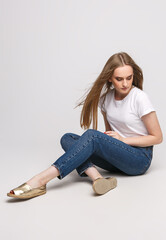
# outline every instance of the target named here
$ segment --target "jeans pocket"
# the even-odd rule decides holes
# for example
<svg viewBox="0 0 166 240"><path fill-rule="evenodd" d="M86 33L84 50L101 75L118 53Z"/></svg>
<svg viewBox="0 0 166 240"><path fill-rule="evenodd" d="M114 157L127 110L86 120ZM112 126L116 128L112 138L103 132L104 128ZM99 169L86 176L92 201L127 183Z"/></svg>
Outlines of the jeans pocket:
<svg viewBox="0 0 166 240"><path fill-rule="evenodd" d="M150 160L152 160L153 154L153 146L149 146L151 147L146 147L142 148L143 152L148 158Z"/></svg>

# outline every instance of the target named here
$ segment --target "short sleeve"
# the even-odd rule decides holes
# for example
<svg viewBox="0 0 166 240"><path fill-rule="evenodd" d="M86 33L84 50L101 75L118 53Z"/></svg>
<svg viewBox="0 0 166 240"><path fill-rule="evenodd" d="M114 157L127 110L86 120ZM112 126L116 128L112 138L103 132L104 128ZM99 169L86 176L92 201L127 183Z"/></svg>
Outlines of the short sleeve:
<svg viewBox="0 0 166 240"><path fill-rule="evenodd" d="M100 111L106 112L105 108L104 99L102 96L99 100L98 107L102 110Z"/></svg>
<svg viewBox="0 0 166 240"><path fill-rule="evenodd" d="M155 110L148 96L145 92L142 91L141 94L140 93L137 97L137 109L138 115L140 118L145 115L151 112L155 111Z"/></svg>

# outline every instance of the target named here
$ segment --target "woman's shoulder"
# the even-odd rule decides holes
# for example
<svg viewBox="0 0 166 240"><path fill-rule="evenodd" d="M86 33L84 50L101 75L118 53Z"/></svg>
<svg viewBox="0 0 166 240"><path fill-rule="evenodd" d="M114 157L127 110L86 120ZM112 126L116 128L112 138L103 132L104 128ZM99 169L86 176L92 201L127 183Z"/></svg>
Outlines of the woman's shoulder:
<svg viewBox="0 0 166 240"><path fill-rule="evenodd" d="M113 96L114 90L114 88L110 88L107 93L106 96L106 97L110 97Z"/></svg>
<svg viewBox="0 0 166 240"><path fill-rule="evenodd" d="M135 98L136 99L148 98L148 94L144 91L135 86L133 89L133 95Z"/></svg>
<svg viewBox="0 0 166 240"><path fill-rule="evenodd" d="M141 104L146 105L152 106L152 104L151 100L146 92L136 87L134 87L133 97L134 99L134 103L138 105L143 105Z"/></svg>
<svg viewBox="0 0 166 240"><path fill-rule="evenodd" d="M136 87L134 89L135 94L134 97L135 102L134 100L134 105L137 110L138 115L140 118L145 115L153 111L155 111L155 108L154 108L152 103L150 99L149 98L148 94L142 90Z"/></svg>
<svg viewBox="0 0 166 240"><path fill-rule="evenodd" d="M110 103L111 97L112 99L114 89L109 89L108 91L100 96L98 105L101 109L101 110L105 112L105 110L106 112L105 107L108 103L109 101Z"/></svg>
<svg viewBox="0 0 166 240"><path fill-rule="evenodd" d="M104 100L111 97L112 96L113 96L114 89L109 89L106 93L102 94L100 98L102 100Z"/></svg>
<svg viewBox="0 0 166 240"><path fill-rule="evenodd" d="M135 91L135 94L139 95L140 94L144 94L144 91L139 88L135 86L134 86L133 90Z"/></svg>

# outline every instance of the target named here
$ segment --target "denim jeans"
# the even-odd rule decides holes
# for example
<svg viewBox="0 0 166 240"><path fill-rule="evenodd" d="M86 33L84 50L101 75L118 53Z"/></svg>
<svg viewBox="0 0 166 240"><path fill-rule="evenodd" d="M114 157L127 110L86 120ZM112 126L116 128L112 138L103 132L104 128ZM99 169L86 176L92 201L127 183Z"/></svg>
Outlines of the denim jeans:
<svg viewBox="0 0 166 240"><path fill-rule="evenodd" d="M61 137L61 143L63 150L66 152L51 165L54 166L59 170L60 174L57 178L61 179L63 178L75 169L76 169L80 176L87 176L84 172L90 167L95 165L103 169L110 171L119 171L124 173L128 175L139 175L143 174L147 171L150 166L152 158L153 152L153 146L147 147L141 147L131 146L123 142L105 134L97 130L89 129L80 136L72 133L67 133Z"/></svg>

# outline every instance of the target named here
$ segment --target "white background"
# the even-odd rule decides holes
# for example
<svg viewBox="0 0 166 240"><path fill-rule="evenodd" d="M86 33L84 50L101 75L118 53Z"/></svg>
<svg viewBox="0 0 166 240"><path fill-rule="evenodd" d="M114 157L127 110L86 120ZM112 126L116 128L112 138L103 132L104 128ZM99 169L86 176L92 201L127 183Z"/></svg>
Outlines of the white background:
<svg viewBox="0 0 166 240"><path fill-rule="evenodd" d="M79 178L75 172L66 177L63 181L55 180L48 187L48 193L42 197L23 202L8 200L6 194L11 188L21 184L32 176L49 166L63 153L59 143L60 138L65 132L84 133L79 124L81 108L73 109L80 98L96 79L108 58L116 52L124 51L128 53L142 69L144 74L144 89L148 94L156 110L164 136L165 134L165 92L166 84L165 63L166 49L165 45L166 39L165 25L166 19L166 4L164 0L138 1L126 0L20 0L0 0L0 158L0 176L1 186L0 199L2 208L1 215L2 220L0 224L2 239L10 239L11 235L16 239L39 239L56 239L56 237L72 239L99 239L106 237L117 239L164 239L165 203L166 198L164 182L165 178L165 142L154 148L154 159L150 170L145 176L136 177L116 176L119 182L117 189L99 198L94 197L91 192L91 183L86 179ZM104 126L99 112L99 130L104 131Z"/></svg>

